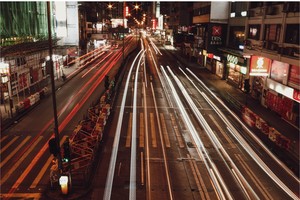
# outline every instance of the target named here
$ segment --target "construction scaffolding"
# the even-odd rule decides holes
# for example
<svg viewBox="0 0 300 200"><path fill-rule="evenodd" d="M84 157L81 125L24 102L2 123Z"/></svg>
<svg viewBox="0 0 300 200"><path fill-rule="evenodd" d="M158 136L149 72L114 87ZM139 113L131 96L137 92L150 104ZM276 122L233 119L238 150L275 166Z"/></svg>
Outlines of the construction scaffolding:
<svg viewBox="0 0 300 200"><path fill-rule="evenodd" d="M19 1L21 2L0 2L0 30L1 46L6 46L13 45L21 43L32 42L46 40L48 36L47 21L46 2L40 1L33 1L25 2ZM53 26L51 26L54 30L54 20L52 19ZM53 30L52 33L56 33Z"/></svg>

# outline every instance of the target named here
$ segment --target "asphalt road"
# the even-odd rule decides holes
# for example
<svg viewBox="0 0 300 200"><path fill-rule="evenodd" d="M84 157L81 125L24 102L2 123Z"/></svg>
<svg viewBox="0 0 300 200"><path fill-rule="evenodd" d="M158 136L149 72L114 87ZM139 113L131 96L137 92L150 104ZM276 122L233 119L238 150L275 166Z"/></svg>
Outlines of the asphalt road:
<svg viewBox="0 0 300 200"><path fill-rule="evenodd" d="M249 135L249 131L224 106L180 63L172 55L159 45L160 53L150 44L149 40L143 39L143 47L146 51L140 65L132 58L129 63L114 106L113 113L106 140L103 148L92 185L92 190L88 198L95 199L213 199L222 198L231 199L288 199L297 198L298 192L299 180L295 178L278 163ZM120 130L119 140L115 138ZM131 171L134 164L135 171ZM178 96L174 95L176 90ZM170 65L170 70L166 67ZM130 69L132 63L132 72Z"/></svg>
<svg viewBox="0 0 300 200"><path fill-rule="evenodd" d="M299 199L299 179L295 178L279 163L251 136L251 132L231 112L193 73L199 73L196 68L190 71L173 56L171 52L158 43L154 44L151 39L144 37L139 46L141 50L130 56L124 71L124 76L115 96L109 120L105 128L103 140L100 145L99 151L95 155L95 165L91 172L91 181L87 187L88 192L81 199L219 199ZM16 198L39 198L45 189L49 188L49 168L51 160L47 142L53 133L53 125L52 102L50 96L4 133L1 139L1 198L9 197ZM57 91L57 97L60 129L60 135L63 141L72 134L74 128L83 117L90 106L100 97L104 90L103 78L107 74L114 74L112 67L119 64L110 59L113 53L97 66L90 65ZM104 53L102 59L110 52L119 52L115 50Z"/></svg>
<svg viewBox="0 0 300 200"><path fill-rule="evenodd" d="M38 199L42 197L42 193L50 187L49 182L49 172L50 164L53 158L48 149L48 141L53 135L54 126L52 100L51 95L49 95L16 123L1 134L1 161L0 165L1 173L1 199L28 198ZM105 91L103 80L106 74L116 73L115 71L122 61L122 52L120 48L111 47L111 49L100 51L95 55L96 59L87 66L60 88L56 92L56 96L58 119L60 140L61 144L66 140L67 136L71 136L75 127L84 117L87 113L88 108L96 102Z"/></svg>

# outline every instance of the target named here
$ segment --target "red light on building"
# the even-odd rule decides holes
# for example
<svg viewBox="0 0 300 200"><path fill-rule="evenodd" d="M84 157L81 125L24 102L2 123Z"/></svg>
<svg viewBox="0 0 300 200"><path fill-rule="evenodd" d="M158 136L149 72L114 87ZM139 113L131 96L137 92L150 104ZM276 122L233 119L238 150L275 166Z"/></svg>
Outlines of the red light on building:
<svg viewBox="0 0 300 200"><path fill-rule="evenodd" d="M152 22L152 29L156 29L156 23L157 25L156 20L157 19L153 19L151 20Z"/></svg>
<svg viewBox="0 0 300 200"><path fill-rule="evenodd" d="M125 8L125 15L126 17L129 16L129 9L127 5Z"/></svg>
<svg viewBox="0 0 300 200"><path fill-rule="evenodd" d="M267 58L259 56L252 56L251 59L250 72L250 76L268 76L269 74L269 70L271 62L271 60Z"/></svg>
<svg viewBox="0 0 300 200"><path fill-rule="evenodd" d="M207 57L212 59L214 55L212 53L208 53L207 56Z"/></svg>

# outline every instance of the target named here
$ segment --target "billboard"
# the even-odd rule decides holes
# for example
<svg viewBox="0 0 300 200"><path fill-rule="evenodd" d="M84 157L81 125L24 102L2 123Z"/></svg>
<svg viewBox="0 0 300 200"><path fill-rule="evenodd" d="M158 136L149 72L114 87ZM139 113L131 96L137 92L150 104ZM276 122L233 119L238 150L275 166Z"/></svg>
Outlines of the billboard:
<svg viewBox="0 0 300 200"><path fill-rule="evenodd" d="M259 56L253 56L251 57L250 70L250 76L268 76L269 74L269 69L271 62L271 60L267 58Z"/></svg>
<svg viewBox="0 0 300 200"><path fill-rule="evenodd" d="M286 85L287 83L288 78L289 64L281 62L275 60L272 62L271 69L271 79L272 79L278 82L282 83Z"/></svg>

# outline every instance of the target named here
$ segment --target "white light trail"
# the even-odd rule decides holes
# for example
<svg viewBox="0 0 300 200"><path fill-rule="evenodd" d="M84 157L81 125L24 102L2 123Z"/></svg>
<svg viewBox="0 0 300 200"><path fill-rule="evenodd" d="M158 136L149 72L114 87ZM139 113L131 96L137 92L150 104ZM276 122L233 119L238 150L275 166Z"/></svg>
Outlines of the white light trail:
<svg viewBox="0 0 300 200"><path fill-rule="evenodd" d="M223 120L224 122L228 127L228 129L232 135L241 145L248 154L260 167L278 186L282 188L282 190L286 192L290 197L294 199L298 199L298 197L279 179L272 171L252 149L245 140L236 129L232 125L227 119L224 115L222 111L220 110L206 97L207 100ZM191 70L187 68L187 72L188 70L195 78L214 98L218 100L229 113L235 118L252 137L269 155L271 157L284 169L299 183L300 183L298 178L277 158L270 151L254 134L251 130L249 130L247 126L246 127L239 118L217 97Z"/></svg>
<svg viewBox="0 0 300 200"><path fill-rule="evenodd" d="M131 150L130 172L129 194L129 199L131 200L135 200L136 198L136 160L137 162L136 153L136 141L137 135L136 131L137 123L137 92L138 76L140 64L142 58L144 53L145 53L145 49L140 57L137 67L135 77L134 87L133 106L133 114L132 123Z"/></svg>
<svg viewBox="0 0 300 200"><path fill-rule="evenodd" d="M227 153L211 128L201 113L200 113L195 104L191 98L186 91L186 90L182 84L176 76L179 86L185 97L192 109L192 110L196 117L199 122L205 130L216 150L223 160L224 164L229 168L230 168L227 164L225 158L228 160L231 165L231 167L239 174L237 175L241 175L241 173L231 158ZM250 185L243 176L237 176L235 172L233 174L237 181L240 185L244 192L247 197L249 197L249 195L242 183L245 183L252 193L256 198L256 199L260 199L259 198L253 190ZM181 68L179 68L181 71L192 84L201 95L204 96L205 94L199 90L199 89L194 83ZM212 102L209 102L211 106L215 109L215 108L212 104ZM205 98L208 102L210 100L206 98ZM242 178L243 182L239 179Z"/></svg>
<svg viewBox="0 0 300 200"><path fill-rule="evenodd" d="M128 90L129 82L133 68L134 64L135 64L136 60L142 52L142 49L135 58L128 73L128 74L123 95L118 121L117 125L116 132L112 149L112 153L110 161L109 168L107 176L105 189L104 191L104 195L103 199L106 200L110 200L111 197L112 187L114 176L117 155L119 144L121 132L121 128L123 120L125 106L126 98Z"/></svg>
<svg viewBox="0 0 300 200"><path fill-rule="evenodd" d="M218 194L221 199L226 199L224 194L216 177L212 174L211 169L208 164L208 161L213 169L213 170L217 170L212 163L213 163L208 154L200 138L199 137L197 132L182 103L179 96L170 79L162 66L161 65L161 69L162 71L164 76L169 84L170 88L172 89L172 93L181 113L185 123L191 134L196 145L196 149L200 157L202 157L206 168L210 176L217 194ZM230 194L228 196L229 199L233 199Z"/></svg>

